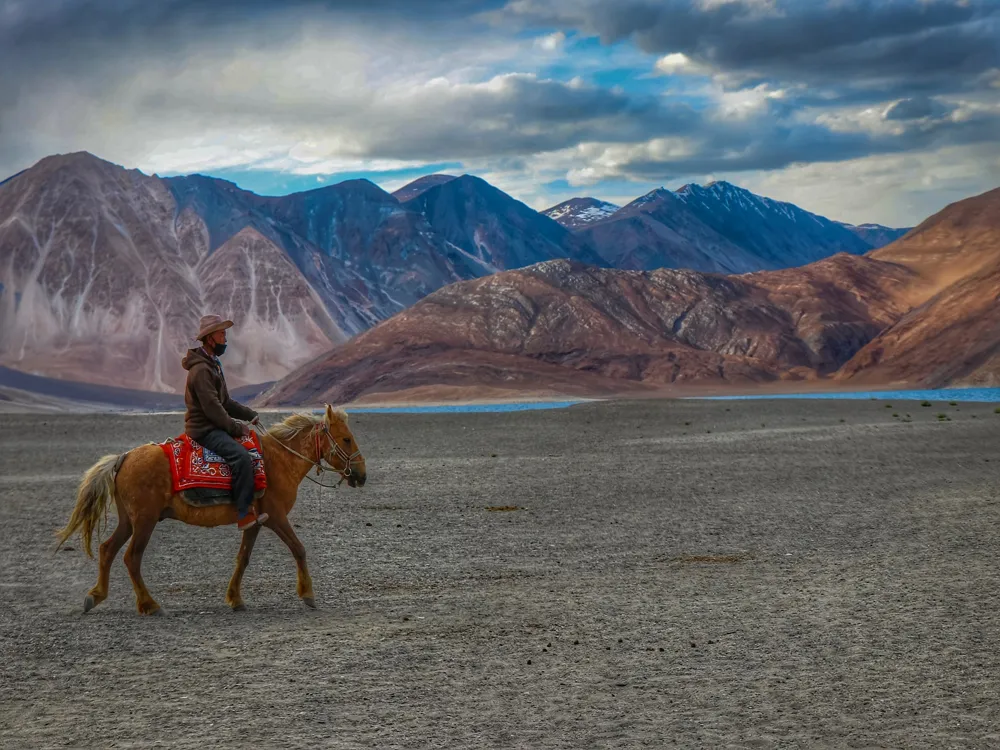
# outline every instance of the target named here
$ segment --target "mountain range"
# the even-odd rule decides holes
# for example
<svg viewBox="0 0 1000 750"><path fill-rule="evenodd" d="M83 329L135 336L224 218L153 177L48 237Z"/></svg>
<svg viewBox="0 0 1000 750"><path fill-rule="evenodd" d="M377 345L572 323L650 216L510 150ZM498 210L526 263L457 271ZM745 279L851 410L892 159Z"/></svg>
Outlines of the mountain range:
<svg viewBox="0 0 1000 750"><path fill-rule="evenodd" d="M902 236L907 231L871 224L855 227L818 216L789 203L772 200L721 180L704 186L688 184L676 191L659 188L621 207L591 198L574 198L542 212L577 233L613 267L632 270L653 270L659 268L682 268L723 273L741 273L801 266L842 251L860 255Z"/></svg>
<svg viewBox="0 0 1000 750"><path fill-rule="evenodd" d="M884 238L865 224L870 240L857 230L721 182L653 192L621 208L593 199L576 199L539 213L475 176L428 175L391 194L362 179L281 197L258 196L227 181L198 175L162 178L124 169L86 153L51 156L0 184L0 365L36 375L134 389L176 393L184 381L179 359L204 311L214 311L236 320L227 357L227 376L235 386L279 380L387 320L450 285L523 269L537 278L537 269L574 268L569 276L655 268L740 274L786 267L844 252L856 257ZM867 331L882 318L861 324Z"/></svg>
<svg viewBox="0 0 1000 750"><path fill-rule="evenodd" d="M260 197L227 181L197 175L161 178L122 168L86 153L50 157L0 184L0 364L36 374L155 391L176 391L185 379L178 358L191 341L199 315L211 310L237 320L227 358L229 376L236 385L274 380L305 361L403 309L445 284L559 257L579 257L599 264L602 260L563 227L471 175L437 182L405 204L365 179L282 197Z"/></svg>
<svg viewBox="0 0 1000 750"><path fill-rule="evenodd" d="M840 253L800 267L733 275L671 269L644 271L598 268L562 259L448 286L361 335L310 362L265 392L259 400L265 405L418 397L433 383L453 397L462 392L472 398L484 387L490 394L599 394L609 392L630 393L694 385L744 388L779 381L808 381L842 386L889 386L1000 385L1000 189L946 207L896 242L863 255Z"/></svg>

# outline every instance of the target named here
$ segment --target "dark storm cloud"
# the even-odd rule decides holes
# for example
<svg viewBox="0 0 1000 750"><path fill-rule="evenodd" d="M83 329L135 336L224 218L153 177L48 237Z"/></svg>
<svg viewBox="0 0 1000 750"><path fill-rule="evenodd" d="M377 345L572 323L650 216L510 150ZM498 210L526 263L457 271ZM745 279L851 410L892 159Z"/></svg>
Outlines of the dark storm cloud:
<svg viewBox="0 0 1000 750"><path fill-rule="evenodd" d="M990 71L1000 68L1000 2L776 0L777 13L754 3L705 3L698 0L411 0L285 0L0 0L0 166L26 166L24 153L37 158L104 127L105 105L113 103L112 137L132 139L122 153L143 155L146 141L193 138L210 129L236 133L242 126L272 128L290 142L341 135L340 157L416 161L471 159L516 164L539 154L604 143L630 151L626 158L610 160L621 175L654 180L677 174L775 169L802 162L831 161L945 145L995 141L1000 124L989 110L962 117L934 96L989 92ZM723 75L716 82L731 92L761 83L786 93L733 120L723 117L710 99L696 105L665 96L517 75L498 77L489 85L420 85L402 93L392 89L393 71L406 78L407 60L395 61L384 91L297 86L295 69L281 66L300 46L303 29L355 29L364 48L364 29L400 28L435 56L454 40L457 64L481 42L515 34L525 22L532 33L581 30L611 42L629 39L651 55L679 52ZM814 123L818 112L849 105L885 111L885 134ZM277 70L279 79L227 87L220 72L230 58L245 61L249 51L261 65L246 75ZM646 142L674 138L686 140L686 156L662 160ZM486 62L478 81L499 71L532 70L517 59ZM394 49L372 48L371 53L393 61ZM562 62L572 70L572 50Z"/></svg>
<svg viewBox="0 0 1000 750"><path fill-rule="evenodd" d="M891 105L886 111L884 116L886 120L910 120L928 117L943 117L954 111L953 107L928 97L915 97L901 100Z"/></svg>
<svg viewBox="0 0 1000 750"><path fill-rule="evenodd" d="M862 133L836 133L819 126L806 126L794 127L775 125L750 135L728 132L715 133L698 146L694 154L674 159L657 159L640 154L618 164L619 175L640 180L656 180L668 182L678 176L692 174L731 173L749 171L778 169L802 162L842 161L868 155L877 150L872 137Z"/></svg>
<svg viewBox="0 0 1000 750"><path fill-rule="evenodd" d="M222 45L275 45L297 34L317 19L344 20L356 25L370 24L393 25L415 24L445 34L453 21L468 24L477 14L503 5L499 0L415 0L406 3L395 0L0 0L0 60L9 89L18 78L37 79L47 75L80 75L157 56L164 56L191 46L216 43Z"/></svg>
<svg viewBox="0 0 1000 750"><path fill-rule="evenodd" d="M38 100L50 92L64 97L68 89L74 94L73 106L85 105L111 99L116 88L152 66L171 68L184 77L189 54L208 51L224 55L227 50L250 49L280 53L296 43L304 30L321 21L337 27L413 27L420 36L462 34L477 25L473 19L481 12L502 7L501 0L223 0L0 0L0 169L42 156L52 148L66 149L63 127L58 136L46 131L44 120L58 119L49 111L39 111ZM66 106L62 99L49 109Z"/></svg>
<svg viewBox="0 0 1000 750"><path fill-rule="evenodd" d="M927 0L845 0L836 2L777 0L774 13L753 3L733 2L704 7L695 0L516 0L508 4L508 13L532 23L566 26L599 35L606 44L631 38L644 51L657 54L680 52L719 71L788 81L826 82L847 86L894 83L903 86L933 83L935 89L961 88L968 78L1000 66L1000 4L992 0Z"/></svg>
<svg viewBox="0 0 1000 750"><path fill-rule="evenodd" d="M371 18L384 22L388 16L395 22L415 20L436 23L450 19L465 19L503 5L500 0L414 0L407 2L396 0L5 0L0 10L0 41L8 48L15 46L25 49L69 43L82 39L97 39L107 42L131 36L153 40L163 34L178 31L209 33L231 24L242 26L256 21L270 22L299 14L329 13L358 19Z"/></svg>
<svg viewBox="0 0 1000 750"><path fill-rule="evenodd" d="M617 163L617 175L635 179L669 181L672 177L696 173L737 172L779 169L802 163L836 162L875 155L911 152L941 147L995 142L1000 128L1000 113L984 111L955 120L944 117L926 122L915 116L900 133L878 134L857 131L841 132L815 124L789 125L762 118L749 127L739 128L720 124L708 129L692 155L676 159L656 159L640 151L632 157ZM938 103L931 103L936 112Z"/></svg>
<svg viewBox="0 0 1000 750"><path fill-rule="evenodd" d="M686 104L668 102L659 97L637 96L593 86L568 84L527 75L504 75L486 84L439 84L408 93L404 100L361 94L353 98L327 101L309 99L293 103L285 100L278 105L255 96L209 92L193 94L149 91L140 108L154 115L220 120L225 118L290 126L335 127L352 134L358 157L430 161L513 156L558 150L588 141L633 142L660 136L685 136L703 129L705 116Z"/></svg>

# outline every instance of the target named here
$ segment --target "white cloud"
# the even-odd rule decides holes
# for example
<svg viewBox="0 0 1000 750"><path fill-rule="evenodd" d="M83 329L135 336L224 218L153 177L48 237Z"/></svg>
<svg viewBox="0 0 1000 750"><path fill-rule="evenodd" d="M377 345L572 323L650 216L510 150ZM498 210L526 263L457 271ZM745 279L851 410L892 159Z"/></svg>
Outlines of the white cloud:
<svg viewBox="0 0 1000 750"><path fill-rule="evenodd" d="M770 84L763 83L753 87L734 90L726 90L716 89L715 96L717 106L714 117L721 119L729 119L742 120L766 114L770 100L784 99L785 91L773 89Z"/></svg>
<svg viewBox="0 0 1000 750"><path fill-rule="evenodd" d="M733 176L731 180L758 193L780 200L788 201L829 218L857 224L874 222L896 227L914 225L953 202L996 188L1000 179L1000 161L995 148L985 145L950 147L928 152L882 155L835 163L818 163L799 165L764 173L746 173Z"/></svg>
<svg viewBox="0 0 1000 750"><path fill-rule="evenodd" d="M711 73L711 68L695 61L683 53L677 52L665 55L656 61L655 68L658 72L667 75L707 75Z"/></svg>
<svg viewBox="0 0 1000 750"><path fill-rule="evenodd" d="M535 44L538 48L550 53L553 52L561 51L567 38L565 32L558 31L536 39Z"/></svg>
<svg viewBox="0 0 1000 750"><path fill-rule="evenodd" d="M711 11L727 5L739 5L745 10L761 14L780 15L780 10L776 4L775 0L697 0L696 4L702 11L706 10Z"/></svg>

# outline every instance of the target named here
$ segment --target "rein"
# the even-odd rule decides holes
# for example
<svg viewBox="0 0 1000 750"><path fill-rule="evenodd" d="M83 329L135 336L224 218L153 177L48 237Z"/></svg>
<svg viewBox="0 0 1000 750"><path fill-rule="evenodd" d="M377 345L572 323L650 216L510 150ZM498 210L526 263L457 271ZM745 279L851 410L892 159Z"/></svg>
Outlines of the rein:
<svg viewBox="0 0 1000 750"><path fill-rule="evenodd" d="M283 448L294 455L315 466L315 472L317 476L324 472L340 473L341 479L336 485L328 485L306 474L305 478L321 487L336 489L352 475L352 462L361 454L358 449L349 455L330 434L328 427L324 424L321 429L319 425L313 428L313 434L315 438L315 450L317 458L313 459L302 454L282 442L272 435L268 435ZM345 469L341 471L324 466L322 462L325 457L321 447L321 432L326 434L332 446L332 452L344 462ZM260 429L252 424L251 428L260 433Z"/></svg>

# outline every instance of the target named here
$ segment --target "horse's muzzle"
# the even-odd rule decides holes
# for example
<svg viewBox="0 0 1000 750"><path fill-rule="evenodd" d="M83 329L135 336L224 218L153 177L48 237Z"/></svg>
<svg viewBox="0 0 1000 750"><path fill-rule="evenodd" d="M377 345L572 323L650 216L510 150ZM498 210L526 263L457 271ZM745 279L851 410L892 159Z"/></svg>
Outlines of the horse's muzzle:
<svg viewBox="0 0 1000 750"><path fill-rule="evenodd" d="M350 487L363 487L366 482L366 473L361 473L359 474L353 473L347 477L347 482Z"/></svg>

